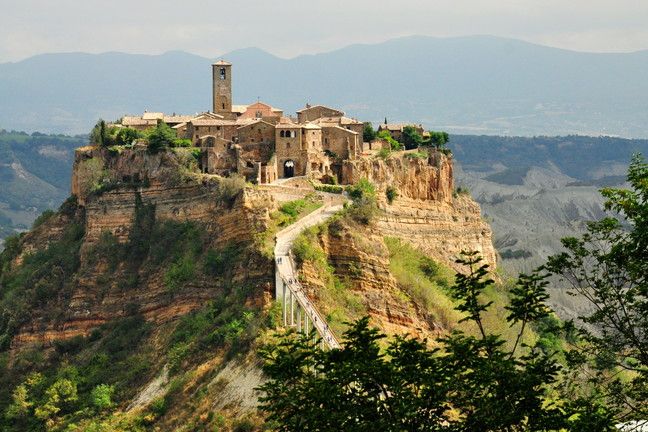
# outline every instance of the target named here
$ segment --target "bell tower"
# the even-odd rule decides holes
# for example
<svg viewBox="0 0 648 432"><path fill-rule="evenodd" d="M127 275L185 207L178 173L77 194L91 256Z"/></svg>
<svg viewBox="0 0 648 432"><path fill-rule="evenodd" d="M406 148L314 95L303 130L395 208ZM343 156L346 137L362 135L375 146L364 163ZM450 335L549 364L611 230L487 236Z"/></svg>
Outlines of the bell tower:
<svg viewBox="0 0 648 432"><path fill-rule="evenodd" d="M224 114L232 112L232 75L231 77L232 64L221 60L212 65L213 79L213 113Z"/></svg>

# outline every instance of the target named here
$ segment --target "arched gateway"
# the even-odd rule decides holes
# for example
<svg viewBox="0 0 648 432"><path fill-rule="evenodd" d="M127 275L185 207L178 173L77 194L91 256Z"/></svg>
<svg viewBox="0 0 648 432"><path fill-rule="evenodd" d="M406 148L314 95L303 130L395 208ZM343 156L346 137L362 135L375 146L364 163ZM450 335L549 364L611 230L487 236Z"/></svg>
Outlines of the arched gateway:
<svg viewBox="0 0 648 432"><path fill-rule="evenodd" d="M286 160L284 164L284 178L287 178L294 177L294 174L295 164L293 160Z"/></svg>

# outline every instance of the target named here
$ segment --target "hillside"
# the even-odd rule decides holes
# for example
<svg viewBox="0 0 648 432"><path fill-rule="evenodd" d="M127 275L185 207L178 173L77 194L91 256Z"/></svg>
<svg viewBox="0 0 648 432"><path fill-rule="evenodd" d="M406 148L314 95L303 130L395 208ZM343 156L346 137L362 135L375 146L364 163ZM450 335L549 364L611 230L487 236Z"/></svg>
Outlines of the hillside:
<svg viewBox="0 0 648 432"><path fill-rule="evenodd" d="M234 85L238 103L250 103L259 98L292 113L308 102L339 106L352 116L380 121L387 117L391 121L408 119L422 122L426 126L458 133L481 133L493 135L528 135L603 134L636 137L648 137L647 83L644 78L648 65L648 51L622 54L600 54L576 52L540 46L515 40L482 36L451 38L418 37L396 39L375 45L356 45L326 53L282 59L258 49L243 49L221 55L234 63L237 76ZM115 119L126 113L140 113L144 110L195 113L210 107L210 83L205 72L209 70L210 59L177 51L158 55L133 55L113 52L96 55L77 53L39 55L16 63L0 63L0 126L47 132L85 133L98 118Z"/></svg>
<svg viewBox="0 0 648 432"><path fill-rule="evenodd" d="M560 238L582 231L585 221L597 220L603 216L602 198L598 190L603 187L623 185L630 158L635 153L648 154L648 140L628 140L606 137L595 138L578 136L521 138L453 135L451 139L451 146L458 165L457 185L469 188L471 194L481 206L483 214L493 227L496 247L502 256L504 267L513 272L530 270L543 263L548 256L556 253L561 249Z"/></svg>
<svg viewBox="0 0 648 432"><path fill-rule="evenodd" d="M85 144L86 138L54 135L35 134L29 135L23 132L8 132L0 130L0 190L0 248L2 244L2 239L18 230L28 229L39 214L48 209L57 208L69 194L72 162L75 148Z"/></svg>
<svg viewBox="0 0 648 432"><path fill-rule="evenodd" d="M280 333L281 305L274 301L274 260L271 251L277 232L320 207L327 196L298 178L295 185L249 185L242 180L202 173L190 148L174 148L155 151L141 143L107 148L88 146L75 150L71 197L33 229L9 240L0 258L0 396L1 426L6 431L144 431L167 430L192 431L260 431L263 420L256 410L259 385L263 382L257 350ZM431 151L427 158L411 158L398 152L385 159L373 155L344 162L345 174L356 181L369 178L376 190L375 203L351 205L335 219L341 231L330 230L325 259L328 271L315 277L335 277L335 301L354 299L355 310L372 314L372 323L393 334L409 333L433 337L460 326L458 314L448 313L453 301L443 287L451 283L454 254L461 249L478 249L490 265L496 266L489 226L481 219L478 205L467 196L453 194L452 160L441 152ZM489 322L496 329L503 326L505 292L501 288L489 294L499 306ZM355 316L340 308L330 327L340 333L345 321ZM399 195L388 203L387 186L395 187ZM406 265L416 271L417 280L408 280ZM439 310L431 299L442 300L446 310ZM383 280L366 277L382 271ZM331 293L315 289L314 297ZM382 285L384 279L394 281L388 288ZM380 249L371 247L375 239Z"/></svg>

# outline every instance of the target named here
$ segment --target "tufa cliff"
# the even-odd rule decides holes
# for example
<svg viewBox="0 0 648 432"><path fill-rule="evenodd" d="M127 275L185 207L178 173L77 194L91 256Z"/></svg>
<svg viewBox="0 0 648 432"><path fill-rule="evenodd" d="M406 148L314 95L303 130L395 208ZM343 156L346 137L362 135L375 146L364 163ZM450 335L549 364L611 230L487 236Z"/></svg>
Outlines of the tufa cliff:
<svg viewBox="0 0 648 432"><path fill-rule="evenodd" d="M71 198L33 230L10 241L0 257L1 308L0 323L0 386L11 390L0 394L0 410L6 411L12 400L12 390L29 381L32 371L41 373L44 389L62 376L81 376L78 393L89 399L92 389L105 384L114 389L113 406L102 413L89 415L90 408L40 421L28 416L1 424L11 430L30 430L30 420L53 430L94 430L97 420L110 430L212 430L217 426L225 431L262 423L255 410L257 395L253 389L262 382L255 350L273 334L280 320L273 299L274 264L269 252L276 231L317 207L313 186L303 178L287 184L252 186L239 179L201 173L198 167L199 153L187 147L151 153L145 146L127 148L84 147L76 150ZM368 225L354 219L353 206L323 225L309 229L295 244L304 287L336 333L342 333L345 321L370 314L374 324L391 334L409 333L433 337L452 329L458 320L443 289L451 282L455 255L462 250L479 250L490 265L496 265L489 226L480 218L479 208L468 196L454 192L451 157L432 151L429 156L398 154L386 158L366 157L343 162L340 172L341 181L350 184L364 178L375 185L378 210Z"/></svg>

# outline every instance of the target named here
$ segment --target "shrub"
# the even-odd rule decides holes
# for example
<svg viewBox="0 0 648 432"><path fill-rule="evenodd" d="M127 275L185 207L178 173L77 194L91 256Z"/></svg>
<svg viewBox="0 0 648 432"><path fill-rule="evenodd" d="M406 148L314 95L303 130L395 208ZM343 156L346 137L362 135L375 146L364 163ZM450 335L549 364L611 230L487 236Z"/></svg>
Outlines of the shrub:
<svg viewBox="0 0 648 432"><path fill-rule="evenodd" d="M430 156L429 155L427 151L421 150L422 151L418 151L410 153L406 153L404 156L409 159L426 159Z"/></svg>
<svg viewBox="0 0 648 432"><path fill-rule="evenodd" d="M224 202L231 206L240 193L245 188L246 184L245 178L242 175L234 174L229 177L224 178L220 180L218 187L218 196L219 200Z"/></svg>
<svg viewBox="0 0 648 432"><path fill-rule="evenodd" d="M195 272L195 264L191 256L184 256L176 262L172 264L165 274L164 281L166 287L169 292L174 293L185 283L193 279Z"/></svg>
<svg viewBox="0 0 648 432"><path fill-rule="evenodd" d="M342 194L345 190L344 186L328 184L320 184L322 185L317 184L319 185L314 185L315 190L331 193Z"/></svg>
<svg viewBox="0 0 648 432"><path fill-rule="evenodd" d="M392 138L391 134L387 130L383 130L379 132L378 131L377 138L378 138L388 142L390 144L390 148L393 150L401 150L403 149L403 145L399 142Z"/></svg>
<svg viewBox="0 0 648 432"><path fill-rule="evenodd" d="M386 147L384 147L380 149L377 154L378 157L384 160L388 158L389 157L391 153L391 149Z"/></svg>
<svg viewBox="0 0 648 432"><path fill-rule="evenodd" d="M242 251L241 247L235 243L231 243L220 250L209 249L206 254L204 260L204 270L206 274L213 276L223 276L236 267L236 264Z"/></svg>
<svg viewBox="0 0 648 432"><path fill-rule="evenodd" d="M177 138L172 141L171 146L172 147L181 147L183 148L192 147L193 143L190 139L183 139Z"/></svg>
<svg viewBox="0 0 648 432"><path fill-rule="evenodd" d="M354 185L348 187L347 190L351 198L355 201L360 200L364 198L373 198L376 194L375 187L367 178L362 178Z"/></svg>
<svg viewBox="0 0 648 432"><path fill-rule="evenodd" d="M109 385L105 384L101 384L93 388L91 393L92 405L99 410L103 410L108 408L112 406L112 401L111 399L114 392L114 386Z"/></svg>
<svg viewBox="0 0 648 432"><path fill-rule="evenodd" d="M390 185L386 189L386 197L389 204L392 204L394 200L398 197L398 192L396 188Z"/></svg>

